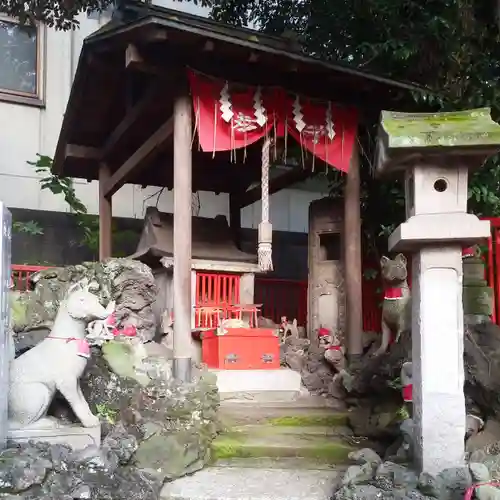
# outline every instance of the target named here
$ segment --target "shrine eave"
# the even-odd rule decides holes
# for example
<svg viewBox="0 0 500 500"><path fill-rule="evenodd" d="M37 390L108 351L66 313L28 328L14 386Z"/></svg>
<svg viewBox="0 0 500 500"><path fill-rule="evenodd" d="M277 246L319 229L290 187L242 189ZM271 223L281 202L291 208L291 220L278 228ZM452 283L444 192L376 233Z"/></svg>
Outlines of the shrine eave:
<svg viewBox="0 0 500 500"><path fill-rule="evenodd" d="M127 4L127 11L84 40L54 159L53 169L56 174L91 180L99 179L99 166L106 163L112 177L108 187L116 180L113 193L125 183L173 188L172 112L175 96L188 86L186 70L190 68L212 76L250 85L277 86L308 97L327 99L341 105L356 106L362 119L367 116L376 118L381 109L405 109L404 102L411 102L410 93L425 90L415 85L395 81L336 63L320 60L304 54L289 40L215 22L202 17L142 4ZM244 163L222 152L215 155L200 153L196 139L193 144L193 190L244 193L248 187L260 179L260 148L248 147ZM288 182L299 182L309 174L296 171L280 182L285 188ZM253 202L257 195L246 193L248 203Z"/></svg>

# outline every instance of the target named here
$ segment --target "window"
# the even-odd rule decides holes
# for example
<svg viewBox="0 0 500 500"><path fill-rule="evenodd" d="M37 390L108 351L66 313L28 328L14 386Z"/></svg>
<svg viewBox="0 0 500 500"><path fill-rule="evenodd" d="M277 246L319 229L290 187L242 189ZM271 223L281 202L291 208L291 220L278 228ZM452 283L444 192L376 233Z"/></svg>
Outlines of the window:
<svg viewBox="0 0 500 500"><path fill-rule="evenodd" d="M40 28L36 26L21 26L13 20L0 16L0 99L24 103L31 103L41 102L41 83L42 78L40 61L41 51Z"/></svg>
<svg viewBox="0 0 500 500"><path fill-rule="evenodd" d="M319 233L319 242L320 246L319 251L319 261L337 261L341 259L341 237L340 233L329 232L327 233Z"/></svg>

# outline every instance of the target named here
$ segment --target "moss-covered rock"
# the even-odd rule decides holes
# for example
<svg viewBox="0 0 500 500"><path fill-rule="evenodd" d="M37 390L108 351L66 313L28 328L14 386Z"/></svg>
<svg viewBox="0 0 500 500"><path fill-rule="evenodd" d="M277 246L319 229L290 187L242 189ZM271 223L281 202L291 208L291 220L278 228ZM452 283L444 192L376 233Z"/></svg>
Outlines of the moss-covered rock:
<svg viewBox="0 0 500 500"><path fill-rule="evenodd" d="M134 352L135 347L131 342L127 342L128 338L121 340L114 340L106 342L102 347L102 354L112 371L120 377L127 378L134 380L144 387L149 384L151 380L146 374L142 373L138 370L136 356ZM142 344L137 346L137 348L142 347Z"/></svg>
<svg viewBox="0 0 500 500"><path fill-rule="evenodd" d="M122 413L122 417L128 425L136 425L140 431L142 438L135 456L135 462L141 469L154 470L168 480L200 470L210 460L210 446L218 430L218 421L217 412L219 404L219 397L214 378L209 373L203 373L191 384L180 384L173 380L160 385L151 384L134 394L129 410Z"/></svg>
<svg viewBox="0 0 500 500"><path fill-rule="evenodd" d="M122 425L127 432L136 437L137 445L133 460L138 468L153 472L163 480L173 479L200 469L208 462L210 455L210 445L219 428L218 416L219 398L214 376L207 372L197 373L192 383L184 384L174 380L159 369L150 373L148 384L140 384L135 373L126 369L125 364L126 360L133 362L131 352L124 343L114 342L103 346L104 355L98 348L93 348L92 357L81 381L82 389L93 412L99 415L103 424L103 433L108 434L117 425ZM168 360L155 360L159 363L168 363Z"/></svg>
<svg viewBox="0 0 500 500"><path fill-rule="evenodd" d="M99 296L101 303L106 306L110 300L116 301L116 309L115 314L119 328L134 326L137 332L137 336L143 341L151 340L156 332L156 325L152 305L156 298L157 291L154 278L150 268L141 262L129 259L110 259L103 262L89 262L79 265L48 269L35 274L32 279L35 285L34 291L30 293L24 305L23 315L26 319L25 323L19 322L15 329L17 333L42 328L51 329L60 304L65 297L67 291L72 284L79 282L87 282L92 292Z"/></svg>
<svg viewBox="0 0 500 500"><path fill-rule="evenodd" d="M28 292L11 291L10 294L11 316L11 326L14 331L21 331L26 328L28 323L27 304L29 300L30 293Z"/></svg>

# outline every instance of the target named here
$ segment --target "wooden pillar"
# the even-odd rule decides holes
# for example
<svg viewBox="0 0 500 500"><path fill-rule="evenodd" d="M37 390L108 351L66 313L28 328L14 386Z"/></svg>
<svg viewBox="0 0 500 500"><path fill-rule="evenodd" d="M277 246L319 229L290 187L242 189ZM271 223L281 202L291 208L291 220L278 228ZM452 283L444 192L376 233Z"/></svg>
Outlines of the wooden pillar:
<svg viewBox="0 0 500 500"><path fill-rule="evenodd" d="M231 231L234 239L238 248L241 248L241 193L231 193L229 196L229 204L230 226Z"/></svg>
<svg viewBox="0 0 500 500"><path fill-rule="evenodd" d="M191 149L192 133L192 116L191 101L188 93L175 99L174 108L173 144L174 148L174 221L173 249L174 255L173 286L174 331L173 344L173 376L182 381L191 381L191 359L192 353L191 330L192 304L191 288L192 232L192 153Z"/></svg>
<svg viewBox="0 0 500 500"><path fill-rule="evenodd" d="M361 237L360 194L360 161L358 144L356 139L350 167L347 177L344 198L344 215L345 271L346 317L346 335L348 355L350 359L355 359L363 353L362 320L362 270Z"/></svg>
<svg viewBox="0 0 500 500"><path fill-rule="evenodd" d="M112 196L106 197L104 193L105 186L110 177L110 170L106 163L101 163L99 167L99 260L101 261L112 256Z"/></svg>

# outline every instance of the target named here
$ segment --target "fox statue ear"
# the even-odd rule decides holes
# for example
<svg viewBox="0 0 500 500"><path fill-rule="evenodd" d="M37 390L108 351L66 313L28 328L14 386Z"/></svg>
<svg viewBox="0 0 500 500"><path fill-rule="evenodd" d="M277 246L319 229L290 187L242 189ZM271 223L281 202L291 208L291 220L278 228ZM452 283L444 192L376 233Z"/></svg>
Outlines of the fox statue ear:
<svg viewBox="0 0 500 500"><path fill-rule="evenodd" d="M382 256L382 257L380 261L380 266L383 268L390 260L387 256Z"/></svg>
<svg viewBox="0 0 500 500"><path fill-rule="evenodd" d="M395 261L404 265L408 264L407 263L407 260L405 256L403 254L399 253L395 258Z"/></svg>

